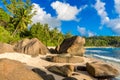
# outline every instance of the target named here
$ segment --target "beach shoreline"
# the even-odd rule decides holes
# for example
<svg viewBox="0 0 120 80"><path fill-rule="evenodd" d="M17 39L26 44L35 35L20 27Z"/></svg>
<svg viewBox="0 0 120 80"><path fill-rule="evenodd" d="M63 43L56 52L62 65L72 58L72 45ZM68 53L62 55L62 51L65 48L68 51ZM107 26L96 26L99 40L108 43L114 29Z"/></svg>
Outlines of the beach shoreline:
<svg viewBox="0 0 120 80"><path fill-rule="evenodd" d="M3 53L5 54L0 54L0 59L5 58L14 60L19 61L25 64L26 64L29 69L36 68L36 67L45 71L49 74L52 74L55 78L55 80L62 80L64 77L54 74L48 71L47 71L45 67L48 66L56 65L59 66L66 65L67 64L76 66L80 65L78 66L82 65L82 66L86 64L88 62L102 61L94 58L87 57L83 57L84 61L83 63L59 63L49 62L43 59L47 56L52 54L42 55L40 55L36 57L32 57L29 55L18 53ZM76 73L79 75L75 75L71 77L74 77L78 79L80 78L82 80L82 79L91 80L98 80L92 77L86 72L80 72L82 71ZM118 66L115 66L113 63L110 65L114 65L117 69ZM119 71L120 73L120 69L118 69Z"/></svg>
<svg viewBox="0 0 120 80"><path fill-rule="evenodd" d="M120 48L120 47L107 46L106 47L104 46L98 46L100 47L96 46L86 46L83 48ZM46 48L50 49L51 48L55 49L57 47L53 46L49 46Z"/></svg>

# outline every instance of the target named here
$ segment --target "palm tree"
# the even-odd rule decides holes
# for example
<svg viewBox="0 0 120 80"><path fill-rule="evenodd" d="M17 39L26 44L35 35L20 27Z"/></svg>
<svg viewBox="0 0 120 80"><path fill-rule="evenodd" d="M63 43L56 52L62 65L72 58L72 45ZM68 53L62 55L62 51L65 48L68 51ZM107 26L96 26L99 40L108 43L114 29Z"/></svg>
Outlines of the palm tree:
<svg viewBox="0 0 120 80"><path fill-rule="evenodd" d="M21 9L17 9L19 10L15 13L17 13L13 19L12 21L15 27L15 29L12 35L14 36L17 32L20 32L25 30L26 28L27 30L28 23L29 25L32 21L31 20L32 15L29 15L27 11L28 10L23 8Z"/></svg>
<svg viewBox="0 0 120 80"><path fill-rule="evenodd" d="M18 32L25 31L23 30L27 29L29 23L30 24L32 22L31 19L32 17L35 13L34 12L32 13L31 14L32 6L30 2L30 0L26 0L26 2L21 0L10 0L10 2L5 1L7 0L2 0L4 4L9 12L9 13L12 17L12 22L14 26L14 30L15 29L13 33L12 34L14 37Z"/></svg>

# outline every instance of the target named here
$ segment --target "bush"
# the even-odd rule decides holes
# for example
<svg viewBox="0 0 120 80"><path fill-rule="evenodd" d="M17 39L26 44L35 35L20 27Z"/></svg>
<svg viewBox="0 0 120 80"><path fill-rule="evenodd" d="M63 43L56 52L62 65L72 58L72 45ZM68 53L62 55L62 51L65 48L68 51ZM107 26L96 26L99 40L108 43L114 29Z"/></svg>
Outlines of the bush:
<svg viewBox="0 0 120 80"><path fill-rule="evenodd" d="M5 28L0 26L0 42L5 42L9 43L12 38L10 35L10 34L7 30L3 29Z"/></svg>

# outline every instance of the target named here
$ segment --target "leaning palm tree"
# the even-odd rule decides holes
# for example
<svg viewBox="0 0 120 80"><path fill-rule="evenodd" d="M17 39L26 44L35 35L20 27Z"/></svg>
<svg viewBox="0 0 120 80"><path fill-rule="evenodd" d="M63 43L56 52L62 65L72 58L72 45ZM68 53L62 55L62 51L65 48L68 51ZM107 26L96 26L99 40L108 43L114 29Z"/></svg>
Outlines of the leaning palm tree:
<svg viewBox="0 0 120 80"><path fill-rule="evenodd" d="M26 28L27 30L28 24L30 24L32 22L31 19L34 14L34 12L32 13L31 14L32 6L30 2L30 0L26 0L26 2L22 0L10 0L10 2L7 2L7 0L2 0L8 11L12 18L12 21L11 21L14 26L14 30L12 34L14 36L18 33L25 30Z"/></svg>
<svg viewBox="0 0 120 80"><path fill-rule="evenodd" d="M24 31L26 28L27 30L28 23L29 25L32 21L31 20L32 15L28 14L27 9L21 8L23 9L19 9L18 12L15 13L17 13L13 19L12 21L15 27L15 29L12 35L14 36L16 33Z"/></svg>

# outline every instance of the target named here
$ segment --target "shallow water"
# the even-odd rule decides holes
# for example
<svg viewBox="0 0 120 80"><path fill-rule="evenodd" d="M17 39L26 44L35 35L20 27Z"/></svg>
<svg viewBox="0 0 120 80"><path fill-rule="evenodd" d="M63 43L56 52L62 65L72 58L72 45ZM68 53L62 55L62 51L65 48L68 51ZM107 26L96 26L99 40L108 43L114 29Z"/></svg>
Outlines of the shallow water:
<svg viewBox="0 0 120 80"><path fill-rule="evenodd" d="M86 54L90 56L94 57L108 61L116 62L116 63L120 64L120 48L86 48Z"/></svg>
<svg viewBox="0 0 120 80"><path fill-rule="evenodd" d="M119 67L120 65L120 48L86 48L86 55L92 57L103 60L107 62L109 62L117 64ZM120 76L117 77L111 80L120 80Z"/></svg>

